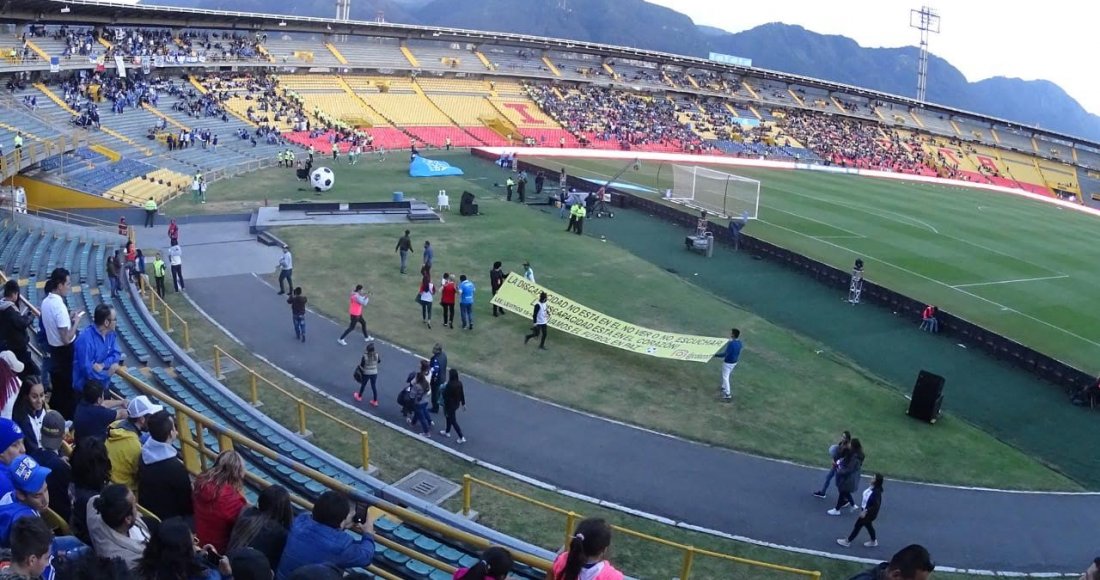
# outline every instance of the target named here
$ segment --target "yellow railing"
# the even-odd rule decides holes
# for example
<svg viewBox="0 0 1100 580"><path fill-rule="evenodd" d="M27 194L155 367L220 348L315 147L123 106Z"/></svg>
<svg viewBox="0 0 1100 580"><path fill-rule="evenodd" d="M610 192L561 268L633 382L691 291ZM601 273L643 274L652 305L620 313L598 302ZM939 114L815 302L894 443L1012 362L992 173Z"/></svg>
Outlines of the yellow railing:
<svg viewBox="0 0 1100 580"><path fill-rule="evenodd" d="M239 446L287 467L333 490L347 494L355 501L366 504L397 519L444 537L451 541L469 546L478 551L493 545L483 538L451 527L432 518L362 492L273 450L238 433L224 428L212 419L194 411L187 406L130 374L123 368L117 374L138 391L172 408L175 413L183 460L191 473L202 472L207 460L216 456L217 452L208 448L204 441L204 433L208 431L217 439L219 452ZM455 567L411 550L402 550L394 543L376 536L374 541L452 574ZM525 553L512 552L516 561L543 571L549 570L551 562ZM260 487L267 487L270 483L249 472L245 478ZM292 501L308 509L313 506L307 501L291 493ZM395 577L380 572L372 566L367 570L388 579Z"/></svg>
<svg viewBox="0 0 1100 580"><path fill-rule="evenodd" d="M297 414L298 434L308 438L311 434L307 427L307 409L351 431L360 437L362 469L369 470L370 449L368 433L360 428L355 426L308 402L270 381L215 344L213 363L215 377L221 380L223 376L221 370L223 357L236 364L249 375L250 404L257 407L263 404L259 398L259 381L295 402Z"/></svg>
<svg viewBox="0 0 1100 580"><path fill-rule="evenodd" d="M706 556L744 565L816 579L821 579L821 572L794 568L715 552L663 539L620 526L611 525L615 531L632 537L681 551L683 556L678 580L689 580L696 556ZM468 475L463 476L462 504L463 514L470 515L471 509L473 488L475 484L509 497L565 517L565 524L563 532L563 545L568 546L573 536L576 524L583 516L579 514L523 495Z"/></svg>
<svg viewBox="0 0 1100 580"><path fill-rule="evenodd" d="M149 303L148 308L150 312L154 316L163 312L163 321L162 325L163 329L166 333L173 333L172 320L174 317L178 324L182 327L183 333L183 346L188 353L192 351L190 340L189 324L179 315L167 305L154 289L150 288L145 288Z"/></svg>

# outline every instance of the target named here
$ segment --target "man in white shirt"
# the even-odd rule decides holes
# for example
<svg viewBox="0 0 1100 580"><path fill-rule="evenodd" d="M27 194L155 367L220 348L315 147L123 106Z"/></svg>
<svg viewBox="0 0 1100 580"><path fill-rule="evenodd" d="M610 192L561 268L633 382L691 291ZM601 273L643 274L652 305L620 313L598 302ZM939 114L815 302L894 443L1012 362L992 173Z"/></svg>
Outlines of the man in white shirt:
<svg viewBox="0 0 1100 580"><path fill-rule="evenodd" d="M277 266L279 270L279 275L278 279L280 287L278 294L281 295L293 291L294 287L292 281L293 261L292 255L289 249L289 246L284 244L282 247L283 252L280 258ZM283 284L284 280L287 282L288 287L284 290Z"/></svg>
<svg viewBox="0 0 1100 580"><path fill-rule="evenodd" d="M547 334L547 329L551 314L551 310L548 301L548 296L546 292L541 292L539 299L533 306L532 322L533 324L531 333L525 336L525 345L532 339L541 335L539 349L546 350L545 346L545 342Z"/></svg>
<svg viewBox="0 0 1100 580"><path fill-rule="evenodd" d="M185 289L184 279L182 273L182 250L177 239L173 239L172 244L168 251L169 261L171 269L175 292L179 292L181 289Z"/></svg>
<svg viewBox="0 0 1100 580"><path fill-rule="evenodd" d="M51 361L50 375L52 390L50 406L61 413L65 418L71 420L74 416L76 397L73 388L73 342L77 333L77 325L86 312L82 310L70 313L64 299L70 292L70 274L67 269L57 268L51 274L45 288L47 295L41 305L42 322L50 349Z"/></svg>

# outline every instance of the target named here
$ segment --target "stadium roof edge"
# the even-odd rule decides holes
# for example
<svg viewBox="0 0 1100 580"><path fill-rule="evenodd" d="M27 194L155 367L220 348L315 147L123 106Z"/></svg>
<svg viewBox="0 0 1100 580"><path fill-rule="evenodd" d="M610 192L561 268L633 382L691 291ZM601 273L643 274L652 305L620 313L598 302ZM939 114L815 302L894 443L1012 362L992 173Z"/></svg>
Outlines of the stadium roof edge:
<svg viewBox="0 0 1100 580"><path fill-rule="evenodd" d="M16 21L67 24L107 24L123 26L168 26L224 28L236 30L300 32L337 35L341 34L481 43L507 43L515 46L581 52L613 58L631 58L651 61L661 65L703 68L841 92L867 98L884 100L916 108L976 118L1054 138L1067 139L1100 148L1099 143L1081 137L1055 132L1017 122L936 104L918 101L913 98L795 74L759 68L725 64L698 57L583 41L510 33L382 22L299 16L124 3L110 0L6 0L0 6L0 19ZM69 12L62 12L62 7L69 7Z"/></svg>

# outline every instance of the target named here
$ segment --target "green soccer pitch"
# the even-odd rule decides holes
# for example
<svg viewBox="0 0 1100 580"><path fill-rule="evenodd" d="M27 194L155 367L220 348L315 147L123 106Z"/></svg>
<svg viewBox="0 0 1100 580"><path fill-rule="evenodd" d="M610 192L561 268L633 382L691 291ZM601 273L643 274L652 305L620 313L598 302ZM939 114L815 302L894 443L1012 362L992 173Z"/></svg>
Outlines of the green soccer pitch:
<svg viewBox="0 0 1100 580"><path fill-rule="evenodd" d="M748 225L745 233L848 271L856 258L864 259L866 279L940 308L1091 373L1100 359L1100 310L1088 301L1100 291L1100 248L1091 238L1100 231L1100 217L1013 195L966 188L817 172L717 166L711 168L762 181L759 218ZM621 160L595 160L528 157L524 160L550 168L564 167L572 175L603 183L624 167ZM637 187L639 193L654 195L672 185L672 164L642 161L638 169L629 168L615 182Z"/></svg>

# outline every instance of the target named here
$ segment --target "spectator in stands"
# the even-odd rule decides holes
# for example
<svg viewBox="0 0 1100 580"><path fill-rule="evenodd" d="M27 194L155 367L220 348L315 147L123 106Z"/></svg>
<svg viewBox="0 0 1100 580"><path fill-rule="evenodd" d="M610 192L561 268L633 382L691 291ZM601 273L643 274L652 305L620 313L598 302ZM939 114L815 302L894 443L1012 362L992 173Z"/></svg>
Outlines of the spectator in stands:
<svg viewBox="0 0 1100 580"><path fill-rule="evenodd" d="M14 489L10 478L6 476L7 469L17 457L25 454L25 449L22 430L11 419L0 418L0 449L4 449L0 456L0 497Z"/></svg>
<svg viewBox="0 0 1100 580"><path fill-rule="evenodd" d="M513 557L507 549L494 545L483 552L478 562L469 568L460 568L453 574L453 580L506 580L509 576L514 565Z"/></svg>
<svg viewBox="0 0 1100 580"><path fill-rule="evenodd" d="M184 279L182 273L182 250L177 239L172 239L168 252L175 292L179 292L181 289L185 289Z"/></svg>
<svg viewBox="0 0 1100 580"><path fill-rule="evenodd" d="M42 424L46 412L45 397L45 388L36 377L32 377L28 380L24 381L13 410L12 419L21 429L25 446L28 452L38 449Z"/></svg>
<svg viewBox="0 0 1100 580"><path fill-rule="evenodd" d="M20 303L20 289L17 280L11 279L4 284L3 291L3 296L0 300L0 344L3 348L12 352L23 365L22 378L37 375L40 371L30 355L28 330L32 327L34 320L34 314L29 308L25 308Z"/></svg>
<svg viewBox="0 0 1100 580"><path fill-rule="evenodd" d="M77 334L77 327L84 314L83 310L70 312L64 299L70 292L70 272L63 268L57 268L51 274L44 289L47 294L41 305L42 324L49 344L51 373L51 406L60 412L69 420L74 416L76 398L73 388L73 343Z"/></svg>
<svg viewBox="0 0 1100 580"><path fill-rule="evenodd" d="M276 580L286 580L292 572L303 566L315 563L328 563L342 569L369 565L374 557L373 521L354 521L355 511L347 495L331 490L322 494L315 502L312 514L299 514L292 524L284 552L276 574ZM349 529L362 537L355 539L344 531Z"/></svg>
<svg viewBox="0 0 1100 580"><path fill-rule="evenodd" d="M124 561L118 558L103 558L89 550L57 560L51 565L56 569L58 579L77 580L134 580Z"/></svg>
<svg viewBox="0 0 1100 580"><path fill-rule="evenodd" d="M212 545L218 553L224 553L228 545L231 531L242 511L248 505L242 494L245 472L241 456L236 451L230 450L219 454L213 465L195 479L193 496L195 531L201 543Z"/></svg>
<svg viewBox="0 0 1100 580"><path fill-rule="evenodd" d="M148 417L164 409L161 405L153 404L145 395L133 398L127 406L127 417L114 423L109 430L106 446L110 462L110 482L123 484L136 493L138 489L137 477L143 439L146 437Z"/></svg>
<svg viewBox="0 0 1100 580"><path fill-rule="evenodd" d="M829 515L840 515L840 510L847 506L854 510L856 506L852 495L858 488L860 480L862 467L865 457L861 442L858 438L852 438L848 454L842 457L838 464L836 476L836 485L839 495L836 507L827 511Z"/></svg>
<svg viewBox="0 0 1100 580"><path fill-rule="evenodd" d="M92 544L87 527L87 507L91 499L101 493L109 482L110 462L104 442L97 438L87 438L74 448L69 460L72 467L72 484L70 492L72 497L73 508L69 523L72 533L85 544Z"/></svg>
<svg viewBox="0 0 1100 580"><path fill-rule="evenodd" d="M268 558L261 552L252 548L244 548L230 551L228 557L233 580L273 580L273 567L268 563Z"/></svg>
<svg viewBox="0 0 1100 580"><path fill-rule="evenodd" d="M65 419L56 411L50 411L45 414L41 427L40 446L28 454L41 465L51 470L47 478L47 487L49 494L49 508L65 521L70 520L72 509L72 500L69 495L72 478L72 469L67 459L61 457L60 450L66 429Z"/></svg>
<svg viewBox="0 0 1100 580"><path fill-rule="evenodd" d="M83 386L82 399L78 404L73 421L74 438L77 443L87 437L97 437L106 440L111 425L117 421L126 418L126 401L117 399L105 399L103 387L96 381L90 381Z"/></svg>
<svg viewBox="0 0 1100 580"><path fill-rule="evenodd" d="M96 306L93 315L93 325L85 327L74 342L74 364L72 372L72 382L74 391L79 395L84 389L86 382L95 381L105 388L110 384L110 379L118 369L122 360L122 354L117 345L117 315L113 307L102 303Z"/></svg>
<svg viewBox="0 0 1100 580"><path fill-rule="evenodd" d="M877 566L853 576L848 580L928 580L931 576L935 566L927 549L918 544L911 544L894 554L889 562L882 562Z"/></svg>
<svg viewBox="0 0 1100 580"><path fill-rule="evenodd" d="M144 298L148 280L146 266L146 259L142 249L137 249L135 253L135 258L132 275L132 282L138 287L140 293Z"/></svg>
<svg viewBox="0 0 1100 580"><path fill-rule="evenodd" d="M136 567L136 572L141 580L219 580L223 577L232 577L232 572L228 559L207 545L201 547L194 544L190 529L183 519L173 519L162 523L153 535ZM211 560L217 564L213 566L209 564Z"/></svg>
<svg viewBox="0 0 1100 580"><path fill-rule="evenodd" d="M38 464L34 459L26 455L20 455L8 466L6 475L10 480L13 490L0 497L0 547L10 547L10 535L12 526L16 520L25 517L40 517L39 511L49 507L49 493L46 479L52 470Z"/></svg>
<svg viewBox="0 0 1100 580"><path fill-rule="evenodd" d="M135 569L151 538L150 530L138 510L136 499L132 491L120 484L113 484L105 487L101 493L91 498L86 504L87 530L95 550L99 556L107 558L120 558L131 571Z"/></svg>
<svg viewBox="0 0 1100 580"><path fill-rule="evenodd" d="M280 485L272 485L260 492L256 507L250 507L243 511L232 531L228 548L230 554L241 549L256 549L264 555L268 564L269 570L274 570L279 566L286 544L293 517L292 507L288 491Z"/></svg>
<svg viewBox="0 0 1100 580"><path fill-rule="evenodd" d="M0 417L10 419L21 387L19 375L24 369L24 365L11 350L0 351Z"/></svg>
<svg viewBox="0 0 1100 580"><path fill-rule="evenodd" d="M611 543L611 527L605 520L598 518L588 518L579 523L566 551L558 555L553 564L552 571L552 580L621 580L625 577L604 558Z"/></svg>
<svg viewBox="0 0 1100 580"><path fill-rule="evenodd" d="M175 517L191 517L194 512L192 502L192 489L190 475L180 458L174 445L178 435L173 417L166 411L160 411L150 416L148 420L149 439L143 444L138 472L139 495L143 506L162 521Z"/></svg>
<svg viewBox="0 0 1100 580"><path fill-rule="evenodd" d="M106 271L112 296L117 296L121 290L120 277L120 251L116 250L107 260L106 265Z"/></svg>
<svg viewBox="0 0 1100 580"><path fill-rule="evenodd" d="M40 580L52 561L53 532L41 518L23 518L13 524L11 531L11 561L0 573L0 580Z"/></svg>

